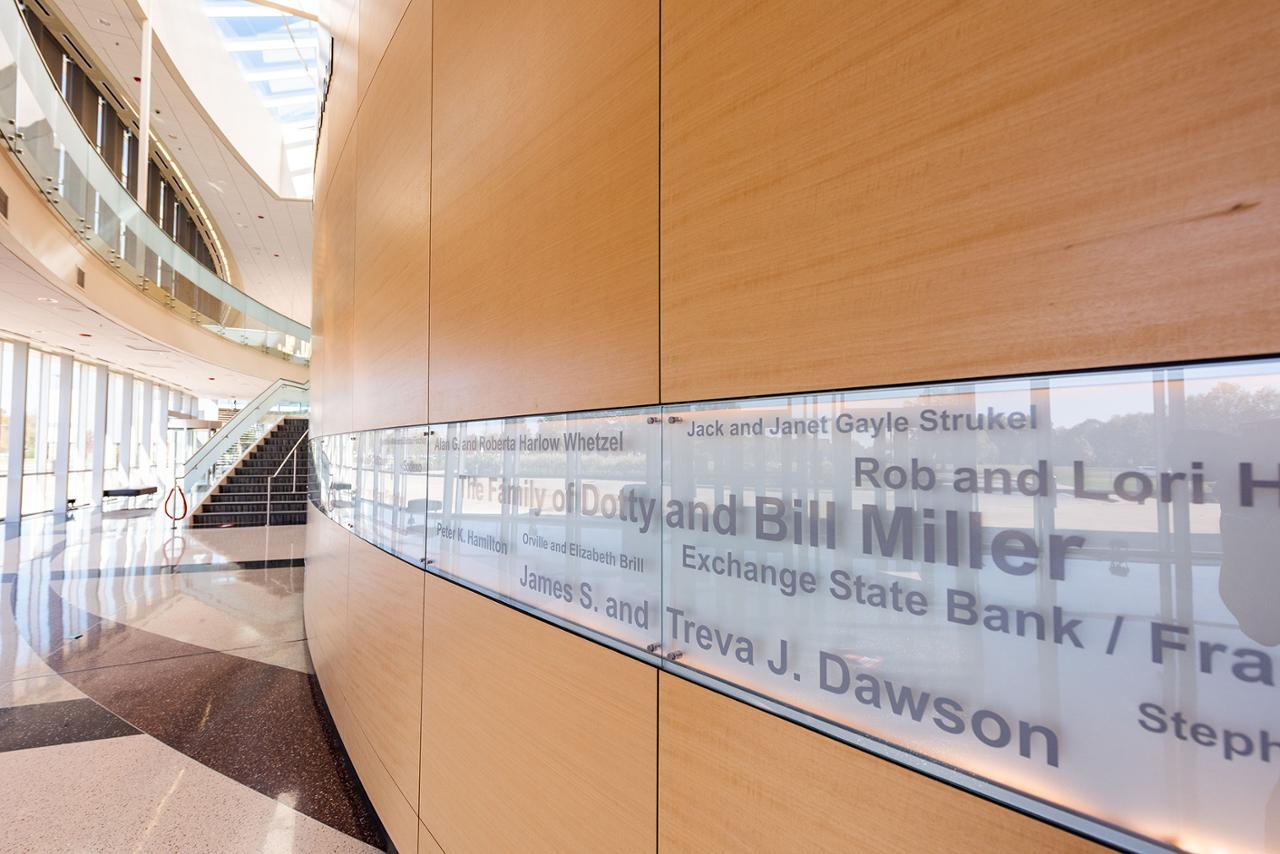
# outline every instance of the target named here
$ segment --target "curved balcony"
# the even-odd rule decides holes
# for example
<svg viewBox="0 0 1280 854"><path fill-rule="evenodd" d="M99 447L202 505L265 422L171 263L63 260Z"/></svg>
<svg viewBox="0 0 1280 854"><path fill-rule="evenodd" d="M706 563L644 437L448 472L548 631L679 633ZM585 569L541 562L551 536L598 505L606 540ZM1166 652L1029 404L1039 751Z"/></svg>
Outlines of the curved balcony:
<svg viewBox="0 0 1280 854"><path fill-rule="evenodd" d="M53 208L82 241L143 294L188 321L225 338L296 363L307 363L310 356L310 328L260 303L210 271L165 233L121 184L82 129L55 84L16 5L10 0L0 0L0 121L8 149Z"/></svg>

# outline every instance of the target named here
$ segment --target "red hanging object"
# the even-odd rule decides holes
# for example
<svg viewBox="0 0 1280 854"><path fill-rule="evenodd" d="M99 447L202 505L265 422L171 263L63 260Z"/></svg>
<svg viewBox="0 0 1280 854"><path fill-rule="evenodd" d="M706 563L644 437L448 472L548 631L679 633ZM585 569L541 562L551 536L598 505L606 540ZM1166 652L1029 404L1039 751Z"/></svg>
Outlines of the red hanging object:
<svg viewBox="0 0 1280 854"><path fill-rule="evenodd" d="M186 517L189 510L188 501L183 491L180 486L176 485L167 493L164 503L164 508L165 515L176 522ZM170 500L175 498L176 493L176 498L181 499L181 512L177 514L177 500L173 501L175 513L170 513Z"/></svg>

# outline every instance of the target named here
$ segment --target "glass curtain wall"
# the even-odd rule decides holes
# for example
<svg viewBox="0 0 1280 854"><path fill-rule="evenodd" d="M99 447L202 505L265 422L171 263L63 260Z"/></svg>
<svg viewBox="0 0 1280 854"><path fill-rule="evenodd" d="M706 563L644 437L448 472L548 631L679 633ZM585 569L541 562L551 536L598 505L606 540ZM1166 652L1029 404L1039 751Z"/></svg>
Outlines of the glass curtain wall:
<svg viewBox="0 0 1280 854"><path fill-rule="evenodd" d="M156 479L167 482L174 474L174 461L170 453L167 431L168 390L160 386L153 385L148 403L151 407L150 434L147 439L146 445L149 450Z"/></svg>
<svg viewBox="0 0 1280 854"><path fill-rule="evenodd" d="M104 485L106 489L119 488L125 485L126 472L123 466L124 451L121 447L125 422L124 412L127 401L124 396L126 387L124 376L112 371L109 375L108 386L107 415L105 442Z"/></svg>
<svg viewBox="0 0 1280 854"><path fill-rule="evenodd" d="M61 359L57 356L30 348L28 357L23 474L21 511L23 515L54 509L54 468L60 427L66 418L60 411Z"/></svg>
<svg viewBox="0 0 1280 854"><path fill-rule="evenodd" d="M91 501L93 455L95 439L94 429L95 393L96 369L92 366L75 361L73 365L70 421L71 429L69 452L68 498L74 506L83 506Z"/></svg>
<svg viewBox="0 0 1280 854"><path fill-rule="evenodd" d="M108 372L105 401L97 384L105 368L29 347L22 358L22 346L0 339L0 521L16 507L22 515L100 504L101 495L94 495L95 464L102 464L101 479L104 488L151 486L168 487L173 481L175 466L186 460L181 451L194 441L187 433L209 431L169 430L170 402L187 400L179 391L116 371ZM10 453L21 455L19 483L9 482ZM15 432L11 422L16 418L22 427ZM55 506L65 494L66 507ZM17 400L17 389L25 387L25 393ZM13 448L13 434L22 438ZM61 480L65 471L65 493Z"/></svg>
<svg viewBox="0 0 1280 854"><path fill-rule="evenodd" d="M146 433L149 428L149 420L145 407L146 401L144 393L145 382L136 378L130 378L132 399L131 410L130 450L129 457L130 479L151 484L154 480L155 471L151 463Z"/></svg>

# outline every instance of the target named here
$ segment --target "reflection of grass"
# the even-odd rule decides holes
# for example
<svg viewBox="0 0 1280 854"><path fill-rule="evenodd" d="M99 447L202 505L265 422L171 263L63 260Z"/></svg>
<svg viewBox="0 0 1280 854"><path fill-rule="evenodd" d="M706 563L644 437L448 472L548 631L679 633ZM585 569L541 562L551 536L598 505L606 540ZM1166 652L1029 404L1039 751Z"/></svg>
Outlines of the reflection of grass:
<svg viewBox="0 0 1280 854"><path fill-rule="evenodd" d="M1115 476L1126 469L1114 468L1097 468L1086 465L1085 488L1091 491L1103 491L1110 494ZM1059 491L1072 491L1076 486L1073 466L1054 466L1053 471Z"/></svg>
<svg viewBox="0 0 1280 854"><path fill-rule="evenodd" d="M1099 492L1114 496L1115 478L1126 471L1139 471L1137 468L1114 467L1098 467L1086 465L1084 484L1085 489L1091 492ZM1059 493L1070 494L1076 488L1074 469L1070 466L1056 466L1053 471ZM1215 491L1216 481L1205 480L1205 503L1218 504L1218 498ZM1161 472L1149 470L1139 472L1150 478L1156 498L1161 487ZM1186 480L1176 481L1173 490L1173 496L1188 496L1190 488Z"/></svg>

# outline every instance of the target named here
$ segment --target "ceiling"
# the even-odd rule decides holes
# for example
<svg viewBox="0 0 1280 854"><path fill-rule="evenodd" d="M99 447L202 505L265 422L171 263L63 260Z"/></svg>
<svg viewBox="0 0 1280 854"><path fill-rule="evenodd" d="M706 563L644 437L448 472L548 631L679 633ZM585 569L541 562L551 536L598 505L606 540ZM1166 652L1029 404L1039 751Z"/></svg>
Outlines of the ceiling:
<svg viewBox="0 0 1280 854"><path fill-rule="evenodd" d="M306 134L313 148L318 123L321 68L321 36L317 22L279 13L277 9L256 4L247 0L203 0L203 10L222 36L225 49L232 55L244 75L278 123Z"/></svg>
<svg viewBox="0 0 1280 854"><path fill-rule="evenodd" d="M311 199L281 199L265 185L220 136L163 61L153 61L152 132L170 152L214 222L231 257L232 282L259 301L307 325L311 323L311 245L313 221ZM64 0L53 4L83 42L82 47L101 62L116 85L135 105L139 99L140 50L141 28L131 12L128 0Z"/></svg>
<svg viewBox="0 0 1280 854"><path fill-rule="evenodd" d="M269 384L263 379L223 368L179 350L153 341L108 318L66 292L51 285L4 246L0 244L0 304L5 308L0 317L0 337L30 341L44 349L73 354L87 361L107 363L123 371L145 376L201 397L250 400Z"/></svg>

